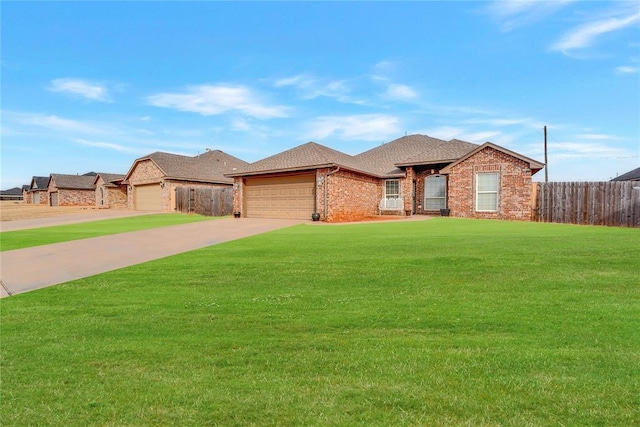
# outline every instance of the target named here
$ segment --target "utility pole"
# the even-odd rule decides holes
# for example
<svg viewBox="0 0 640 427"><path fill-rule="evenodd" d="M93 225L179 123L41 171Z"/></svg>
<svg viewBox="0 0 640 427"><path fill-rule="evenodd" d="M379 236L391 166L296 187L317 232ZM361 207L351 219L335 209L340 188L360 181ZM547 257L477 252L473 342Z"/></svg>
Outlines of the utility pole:
<svg viewBox="0 0 640 427"><path fill-rule="evenodd" d="M547 127L545 124L544 129L544 146L545 166L545 182L548 182L548 164L547 145Z"/></svg>

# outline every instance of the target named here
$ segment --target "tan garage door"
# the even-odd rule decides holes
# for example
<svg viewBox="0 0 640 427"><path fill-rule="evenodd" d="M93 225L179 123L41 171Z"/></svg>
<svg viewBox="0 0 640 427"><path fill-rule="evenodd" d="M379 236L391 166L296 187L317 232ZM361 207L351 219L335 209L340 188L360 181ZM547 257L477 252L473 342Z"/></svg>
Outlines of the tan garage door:
<svg viewBox="0 0 640 427"><path fill-rule="evenodd" d="M135 199L135 210L154 211L158 211L162 210L162 191L159 184L151 184L149 185L143 185L135 186L135 191L134 195Z"/></svg>
<svg viewBox="0 0 640 427"><path fill-rule="evenodd" d="M314 209L314 197L315 175L297 175L295 176L271 178L255 178L246 180L245 196L246 216L252 218L276 218L299 219L310 219Z"/></svg>

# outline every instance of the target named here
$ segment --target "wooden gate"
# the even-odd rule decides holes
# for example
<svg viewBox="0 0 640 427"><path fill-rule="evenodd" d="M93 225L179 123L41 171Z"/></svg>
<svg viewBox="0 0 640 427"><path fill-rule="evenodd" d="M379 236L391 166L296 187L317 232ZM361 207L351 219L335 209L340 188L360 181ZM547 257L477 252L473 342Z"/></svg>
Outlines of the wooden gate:
<svg viewBox="0 0 640 427"><path fill-rule="evenodd" d="M176 187L176 211L184 213L191 213L209 216L224 216L233 214L233 188L184 187Z"/></svg>

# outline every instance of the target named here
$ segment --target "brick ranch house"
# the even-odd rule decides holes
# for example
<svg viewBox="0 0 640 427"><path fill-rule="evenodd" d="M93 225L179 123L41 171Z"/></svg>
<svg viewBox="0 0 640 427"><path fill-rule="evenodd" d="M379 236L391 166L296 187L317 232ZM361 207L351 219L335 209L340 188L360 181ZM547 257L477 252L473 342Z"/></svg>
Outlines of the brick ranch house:
<svg viewBox="0 0 640 427"><path fill-rule="evenodd" d="M95 206L95 189L94 185L95 173L91 172L87 174L79 175L51 174L47 185L48 196L50 206Z"/></svg>
<svg viewBox="0 0 640 427"><path fill-rule="evenodd" d="M244 217L283 218L309 219L316 212L322 221L333 222L356 220L381 215L440 214L440 209L449 209L451 216L516 220L531 220L531 176L543 168L543 164L489 142L479 145L457 140L446 141L422 135L408 135L360 154L352 156L313 142L307 143L248 165L226 175L234 179L234 210Z"/></svg>
<svg viewBox="0 0 640 427"><path fill-rule="evenodd" d="M146 156L136 159L122 182L127 185L128 193L127 208L137 210L170 212L175 210L176 203L175 196L175 188L185 186L193 187L230 188L233 183L233 179L223 175L245 166L246 162L223 152L219 150L209 150L202 154L192 157L162 152L155 152Z"/></svg>
<svg viewBox="0 0 640 427"><path fill-rule="evenodd" d="M103 208L126 209L128 205L127 185L123 183L125 175L121 174L101 173L97 173L94 179L93 184L95 188L95 206L99 208Z"/></svg>
<svg viewBox="0 0 640 427"><path fill-rule="evenodd" d="M23 192L23 201L25 204L44 205L48 205L49 203L48 189L49 177L45 177L33 176L29 186Z"/></svg>

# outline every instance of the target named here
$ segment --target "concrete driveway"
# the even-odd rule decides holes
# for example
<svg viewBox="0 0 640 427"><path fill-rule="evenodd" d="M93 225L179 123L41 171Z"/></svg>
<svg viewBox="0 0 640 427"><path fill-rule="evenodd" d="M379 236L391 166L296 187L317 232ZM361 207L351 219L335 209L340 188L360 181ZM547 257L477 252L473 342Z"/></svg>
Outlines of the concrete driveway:
<svg viewBox="0 0 640 427"><path fill-rule="evenodd" d="M66 282L133 265L229 241L308 222L303 220L249 219L224 218L220 219L93 238L9 251L0 253L1 281L0 296L4 297ZM4 226L2 231L8 231Z"/></svg>

